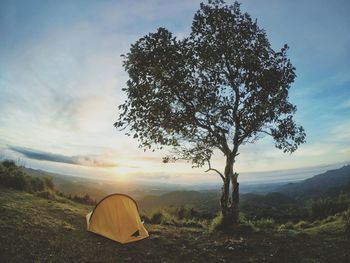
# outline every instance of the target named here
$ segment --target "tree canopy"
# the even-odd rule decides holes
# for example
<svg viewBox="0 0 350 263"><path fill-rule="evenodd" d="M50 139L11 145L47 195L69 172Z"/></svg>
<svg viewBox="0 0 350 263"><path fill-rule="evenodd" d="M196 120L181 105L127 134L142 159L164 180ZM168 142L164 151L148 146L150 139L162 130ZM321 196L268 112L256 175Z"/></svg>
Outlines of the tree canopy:
<svg viewBox="0 0 350 263"><path fill-rule="evenodd" d="M142 149L157 149L167 146L173 147L172 155L165 156L164 161L183 159L191 160L194 166L201 166L211 159L214 149L219 149L227 157L236 158L240 145L254 142L263 136L272 136L276 147L286 152L294 152L300 144L305 142L304 128L296 124L292 115L296 112L296 106L289 102L288 92L296 76L295 69L287 56L288 45L284 45L280 50L273 50L267 38L266 34L248 14L241 11L238 2L228 6L222 1L210 1L206 4L202 3L193 20L190 35L179 40L169 30L162 28L139 39L130 47L130 52L124 55L124 68L130 77L124 90L128 98L119 108L121 112L115 126L122 129L128 129L127 133L138 140Z"/></svg>

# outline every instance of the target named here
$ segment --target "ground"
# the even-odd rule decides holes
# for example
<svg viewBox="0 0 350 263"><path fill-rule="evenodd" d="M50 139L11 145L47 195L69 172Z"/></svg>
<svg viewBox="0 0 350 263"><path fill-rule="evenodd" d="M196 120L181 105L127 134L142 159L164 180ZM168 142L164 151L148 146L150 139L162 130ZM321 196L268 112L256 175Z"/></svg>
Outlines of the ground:
<svg viewBox="0 0 350 263"><path fill-rule="evenodd" d="M299 262L350 262L350 239L331 225L322 229L311 229L307 231L295 232L269 232L224 234L220 233L210 233L203 229L156 225L145 225L151 235L147 239L129 244L123 245L86 231L85 215L93 208L63 199L59 201L54 201L38 197L31 194L7 189L0 187L0 262L169 262Z"/></svg>

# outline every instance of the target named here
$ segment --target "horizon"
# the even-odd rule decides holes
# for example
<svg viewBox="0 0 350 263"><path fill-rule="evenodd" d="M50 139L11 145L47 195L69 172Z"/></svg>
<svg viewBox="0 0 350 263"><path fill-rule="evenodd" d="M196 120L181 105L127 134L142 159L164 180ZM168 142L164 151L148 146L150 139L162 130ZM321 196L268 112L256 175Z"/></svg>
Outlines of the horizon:
<svg viewBox="0 0 350 263"><path fill-rule="evenodd" d="M118 116L117 107L126 97L121 91L129 77L122 67L122 59L119 55L128 53L131 43L162 26L167 28L180 38L188 34L194 13L198 10L200 1L186 1L174 2L147 1L140 3L124 1L110 1L106 2L84 1L43 2L3 1L0 5L0 31L3 38L0 44L0 122L0 158L20 159L30 167L64 174L124 181L138 180L183 183L221 183L220 178L214 173L203 173L208 168L192 169L190 163L183 162L163 164L160 159L168 152L162 151L152 152L139 149L137 141L112 127ZM327 1L291 1L257 1L242 1L241 8L258 21L258 25L265 30L273 48L278 50L285 42L290 46L289 57L296 68L297 78L290 91L290 100L299 108L295 116L298 123L305 127L308 141L291 155L275 149L271 139L264 138L256 143L243 146L235 167L241 182L257 182L269 180L278 180L282 177L305 179L314 172L333 166L350 163L350 67L348 47L350 43L350 18L347 13L350 3L346 1L340 1L335 5ZM215 168L223 170L222 154L215 153L212 163Z"/></svg>
<svg viewBox="0 0 350 263"><path fill-rule="evenodd" d="M326 172L343 168L350 165L350 161L344 162L299 168L284 170L277 170L260 172L250 173L248 172L243 174L243 179L239 182L245 186L249 186L277 184L283 184L300 182ZM31 169L61 176L69 177L82 179L91 180L96 180L132 184L130 185L144 184L157 186L158 185L170 185L185 187L195 187L199 188L208 187L215 187L219 186L221 182L217 180L209 180L198 183L192 181L185 183L181 181L180 182L168 180L154 180L147 178L143 180L134 180L134 178L128 178L126 181L121 178L117 179L109 176L103 177L89 176L59 173L54 171L39 169L41 168L28 167L22 162L20 160L15 162L27 169ZM262 179L258 180L255 178L259 178L263 175L265 175Z"/></svg>

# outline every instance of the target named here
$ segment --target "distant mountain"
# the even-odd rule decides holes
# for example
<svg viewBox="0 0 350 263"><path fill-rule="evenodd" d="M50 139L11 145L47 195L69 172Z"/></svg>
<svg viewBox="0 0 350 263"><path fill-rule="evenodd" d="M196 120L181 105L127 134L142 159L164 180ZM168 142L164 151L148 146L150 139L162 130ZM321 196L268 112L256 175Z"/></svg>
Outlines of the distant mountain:
<svg viewBox="0 0 350 263"><path fill-rule="evenodd" d="M244 193L240 195L240 204L241 210L249 216L253 216L263 218L271 217L278 221L282 221L286 218L291 218L291 215L295 215L295 220L299 220L301 217L305 216L307 212L303 204L303 200L311 197L328 196L338 196L341 191L350 193L350 165L338 169L328 171L297 183L289 183L282 186L277 185L273 192L271 187L274 185L269 184L259 192L258 184L250 189L257 192L253 193ZM219 189L215 191L176 191L157 196L147 196L138 200L139 207L145 211L150 211L159 208L169 206L191 206L202 212L215 213L219 211L220 207L219 203L221 192ZM268 194L264 190L270 191Z"/></svg>
<svg viewBox="0 0 350 263"><path fill-rule="evenodd" d="M253 193L260 194L268 194L266 193L272 192L278 187L282 186L286 184L286 182L282 182L262 183L253 183L248 184L243 182L241 183L240 184L240 189L239 189L241 194ZM219 189L221 189L221 187L216 188Z"/></svg>
<svg viewBox="0 0 350 263"><path fill-rule="evenodd" d="M297 183L290 183L280 187L275 190L296 199L302 199L315 197L323 195L332 189L333 189L333 195L338 188L338 193L342 190L349 190L349 186L347 189L345 186L350 183L350 164L339 169L333 170L328 171Z"/></svg>

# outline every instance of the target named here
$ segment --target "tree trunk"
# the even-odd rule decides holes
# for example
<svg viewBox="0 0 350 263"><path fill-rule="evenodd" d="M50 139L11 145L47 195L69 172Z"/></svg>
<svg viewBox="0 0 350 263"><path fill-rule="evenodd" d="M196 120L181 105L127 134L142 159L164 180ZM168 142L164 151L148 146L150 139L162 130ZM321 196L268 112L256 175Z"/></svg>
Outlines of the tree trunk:
<svg viewBox="0 0 350 263"><path fill-rule="evenodd" d="M225 172L225 178L224 183L222 189L222 194L220 202L221 204L221 210L223 217L222 223L224 228L230 228L238 226L239 206L239 184L237 181L238 174L233 172L234 158L229 156L226 161ZM230 182L231 184L231 197L230 194Z"/></svg>

